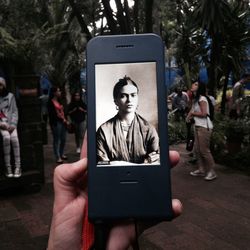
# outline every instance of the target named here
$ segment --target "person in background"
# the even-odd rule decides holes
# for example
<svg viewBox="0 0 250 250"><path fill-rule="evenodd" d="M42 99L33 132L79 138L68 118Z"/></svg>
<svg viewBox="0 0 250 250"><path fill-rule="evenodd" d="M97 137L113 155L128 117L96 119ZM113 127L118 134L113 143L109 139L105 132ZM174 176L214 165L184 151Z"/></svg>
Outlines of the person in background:
<svg viewBox="0 0 250 250"><path fill-rule="evenodd" d="M18 110L16 104L15 98L13 94L7 91L6 86L6 82L4 78L0 76L0 132L3 138L3 144L4 158L6 170L5 176L9 178L13 177L17 178L21 176L21 171L20 150L19 141L17 132L18 114ZM11 165L11 145L13 150L15 165L14 174Z"/></svg>
<svg viewBox="0 0 250 250"><path fill-rule="evenodd" d="M177 95L177 86L172 93L168 95L168 99L171 103L172 105L174 97ZM173 109L173 108L172 107L172 109Z"/></svg>
<svg viewBox="0 0 250 250"><path fill-rule="evenodd" d="M173 106L173 110L176 109L178 110L175 113L175 117L176 121L180 121L180 117L181 118L184 120L185 120L187 112L188 106L188 97L186 93L182 91L182 90L179 86L176 90L177 94L174 96L172 106Z"/></svg>
<svg viewBox="0 0 250 250"><path fill-rule="evenodd" d="M49 121L51 128L53 136L53 147L56 160L57 163L62 163L64 162L62 161L67 159L67 155L64 155L64 151L66 139L66 128L68 124L68 122L65 116L64 112L64 108L61 101L62 94L60 88L55 86L51 88L48 104L48 109Z"/></svg>
<svg viewBox="0 0 250 250"><path fill-rule="evenodd" d="M229 113L230 118L232 118L236 119L240 117L241 113L241 102L242 100L245 96L245 87L246 83L250 81L250 74L244 74L242 77L242 79L235 83L233 87L232 94L232 104L230 114Z"/></svg>
<svg viewBox="0 0 250 250"><path fill-rule="evenodd" d="M43 93L39 98L41 101L41 108L42 118L46 125L47 125L48 117L48 102L49 98L48 93L48 89L43 89Z"/></svg>
<svg viewBox="0 0 250 250"><path fill-rule="evenodd" d="M193 118L195 123L195 143L194 143L197 160L198 169L189 173L193 176L205 176L205 180L209 181L213 180L217 178L214 168L215 164L213 157L210 150L210 142L213 128L213 124L209 116L210 115L209 106L206 96L206 87L204 83L198 82L194 82L192 85L192 90L194 95L194 99L192 107L187 117L187 122Z"/></svg>
<svg viewBox="0 0 250 250"><path fill-rule="evenodd" d="M195 151L193 146L195 142L194 141L194 120L192 119L188 120L186 119L187 137L187 147L190 146L192 147L187 151L190 151L189 156L192 158L187 162L194 164L197 162L197 157L196 159ZM191 84L191 88L189 88L186 92L188 96L188 101L187 114L189 113L192 107L194 96L194 95L192 91L192 86ZM192 83L194 83L198 81L197 79L191 79ZM191 146L190 144L191 141Z"/></svg>
<svg viewBox="0 0 250 250"><path fill-rule="evenodd" d="M87 109L86 105L82 100L80 92L81 93L80 91L72 94L71 101L69 104L68 109L68 115L70 116L71 120L74 125L75 140L77 149L76 150L77 153L80 153L80 151L82 144L86 128L86 117Z"/></svg>

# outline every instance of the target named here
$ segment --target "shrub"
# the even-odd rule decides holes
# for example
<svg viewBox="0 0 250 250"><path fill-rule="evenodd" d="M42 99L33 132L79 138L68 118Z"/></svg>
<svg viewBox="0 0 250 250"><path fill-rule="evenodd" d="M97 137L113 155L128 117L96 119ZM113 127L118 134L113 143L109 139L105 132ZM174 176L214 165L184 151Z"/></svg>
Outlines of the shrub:
<svg viewBox="0 0 250 250"><path fill-rule="evenodd" d="M184 121L174 121L174 119L172 118L170 118L168 124L168 137L170 146L172 144L173 144L182 142L186 140L187 134L187 130L186 125Z"/></svg>
<svg viewBox="0 0 250 250"><path fill-rule="evenodd" d="M250 121L249 117L245 116L243 120L243 118L236 120L229 119L229 118L218 113L214 122L214 128L212 138L212 152L216 162L223 164L227 166L250 172L249 164L250 160L250 156L249 152L250 148L250 131L249 129ZM240 143L240 151L234 153L228 152L229 143Z"/></svg>

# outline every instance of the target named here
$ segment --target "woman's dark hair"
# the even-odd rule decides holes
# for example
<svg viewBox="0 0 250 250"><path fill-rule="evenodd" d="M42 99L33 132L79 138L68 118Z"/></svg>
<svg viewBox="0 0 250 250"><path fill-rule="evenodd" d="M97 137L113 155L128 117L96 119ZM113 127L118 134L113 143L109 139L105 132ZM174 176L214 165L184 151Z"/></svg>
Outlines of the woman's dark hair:
<svg viewBox="0 0 250 250"><path fill-rule="evenodd" d="M75 99L74 98L76 94L79 94L80 96L80 101L82 98L82 93L79 89L78 91L74 91L71 96L71 102L75 102Z"/></svg>
<svg viewBox="0 0 250 250"><path fill-rule="evenodd" d="M196 83L194 82L199 82L199 79L194 77L195 78L191 78L191 84Z"/></svg>
<svg viewBox="0 0 250 250"><path fill-rule="evenodd" d="M56 86L52 86L50 90L49 98L50 100L54 98L55 94L55 93L59 88L61 91L60 87Z"/></svg>
<svg viewBox="0 0 250 250"><path fill-rule="evenodd" d="M125 86L130 84L134 85L137 89L137 93L139 93L139 90L137 85L133 80L132 81L130 77L125 76L124 78L120 79L119 80L115 85L113 91L113 98L116 99L117 99L121 89Z"/></svg>
<svg viewBox="0 0 250 250"><path fill-rule="evenodd" d="M8 95L9 92L7 88L6 89L6 84L5 87L3 89L2 94L1 92L0 96L4 97ZM4 79L5 83L6 83L6 82L5 78L1 77Z"/></svg>
<svg viewBox="0 0 250 250"><path fill-rule="evenodd" d="M0 96L4 97L8 95L9 92L6 87L3 89L2 95L1 93Z"/></svg>
<svg viewBox="0 0 250 250"><path fill-rule="evenodd" d="M201 95L202 96L206 96L206 85L203 81L202 83L199 79L198 84L198 88L197 92L195 96L195 102L198 102Z"/></svg>

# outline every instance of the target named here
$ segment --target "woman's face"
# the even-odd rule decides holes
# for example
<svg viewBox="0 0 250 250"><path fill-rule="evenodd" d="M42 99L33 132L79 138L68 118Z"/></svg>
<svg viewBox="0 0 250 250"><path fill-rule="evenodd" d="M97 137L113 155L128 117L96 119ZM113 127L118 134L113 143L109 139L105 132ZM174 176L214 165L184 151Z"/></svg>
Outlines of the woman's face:
<svg viewBox="0 0 250 250"><path fill-rule="evenodd" d="M118 96L115 100L115 104L118 106L119 112L126 114L127 113L134 113L138 105L138 90L134 85L130 84L129 84L122 87Z"/></svg>
<svg viewBox="0 0 250 250"><path fill-rule="evenodd" d="M62 97L61 96L61 90L58 88L55 93L54 96L58 98Z"/></svg>
<svg viewBox="0 0 250 250"><path fill-rule="evenodd" d="M196 93L198 89L199 84L197 83L199 82L196 82L192 83L191 87L191 91L194 93Z"/></svg>

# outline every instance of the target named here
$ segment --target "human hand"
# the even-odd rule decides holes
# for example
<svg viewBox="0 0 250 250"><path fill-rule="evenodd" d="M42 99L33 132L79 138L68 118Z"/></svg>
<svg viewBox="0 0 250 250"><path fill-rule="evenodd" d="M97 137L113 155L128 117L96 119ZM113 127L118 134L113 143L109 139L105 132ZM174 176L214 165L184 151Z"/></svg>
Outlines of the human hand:
<svg viewBox="0 0 250 250"><path fill-rule="evenodd" d="M68 164L62 164L56 168L54 176L54 186L55 194L53 215L49 239L48 250L69 250L67 249L76 250L80 250L82 242L83 213L86 208L87 196L87 180L86 176L87 166L87 141L85 136L81 154L81 158L84 158L76 163ZM126 249L133 244L136 236L135 225L129 221L127 222L121 222L113 224L111 228L107 242L107 250L118 249ZM173 200L172 203L173 210L175 217L181 214L182 210L182 205L179 200ZM178 163L180 156L176 151L170 151L170 157L171 165L174 166Z"/></svg>
<svg viewBox="0 0 250 250"><path fill-rule="evenodd" d="M8 130L8 126L9 128L8 124L2 122L1 124L0 122L0 129L4 130Z"/></svg>
<svg viewBox="0 0 250 250"><path fill-rule="evenodd" d="M187 116L186 118L186 122L189 123L193 123L194 116L192 111L190 111Z"/></svg>
<svg viewBox="0 0 250 250"><path fill-rule="evenodd" d="M154 163L159 162L160 157L159 153L158 153L155 151L153 151L153 153L152 151L144 161L144 163Z"/></svg>
<svg viewBox="0 0 250 250"><path fill-rule="evenodd" d="M187 116L186 119L186 123L190 123L191 121L189 116Z"/></svg>
<svg viewBox="0 0 250 250"><path fill-rule="evenodd" d="M78 107L79 110L83 112L85 112L85 111L82 107Z"/></svg>
<svg viewBox="0 0 250 250"><path fill-rule="evenodd" d="M16 129L16 127L11 125L7 127L9 128L7 129L10 134Z"/></svg>
<svg viewBox="0 0 250 250"><path fill-rule="evenodd" d="M66 127L70 125L70 122L66 119L63 120L63 121Z"/></svg>
<svg viewBox="0 0 250 250"><path fill-rule="evenodd" d="M82 249L81 244L82 229L83 217L83 213L86 208L87 191L86 180L87 160L86 158L77 162L69 164L64 164L60 165L55 169L54 178L54 189L55 195L54 202L53 215L48 245L48 250L67 250L69 249L74 250L78 250Z"/></svg>

